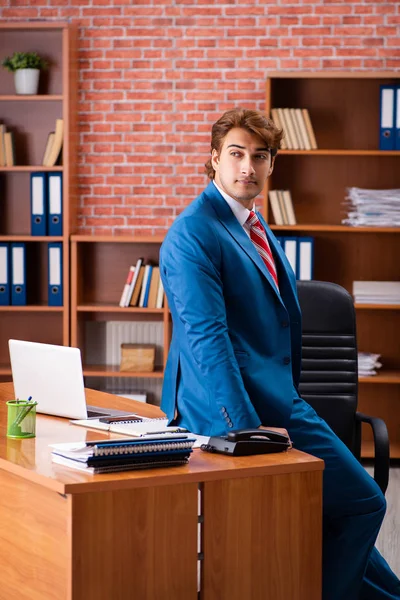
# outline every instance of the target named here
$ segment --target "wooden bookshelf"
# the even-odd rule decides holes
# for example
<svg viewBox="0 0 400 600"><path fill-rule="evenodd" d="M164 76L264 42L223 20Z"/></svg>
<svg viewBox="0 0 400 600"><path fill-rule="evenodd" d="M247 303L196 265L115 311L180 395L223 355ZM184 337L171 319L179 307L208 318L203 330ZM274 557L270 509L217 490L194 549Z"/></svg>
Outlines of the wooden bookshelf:
<svg viewBox="0 0 400 600"><path fill-rule="evenodd" d="M63 166L61 165L56 166L48 167L41 165L16 165L14 166L10 166L0 167L0 172L8 172L12 173L25 172L29 173L34 172L44 172L59 171L63 171Z"/></svg>
<svg viewBox="0 0 400 600"><path fill-rule="evenodd" d="M12 94L6 95L0 95L0 101L25 102L31 102L40 101L47 102L56 101L60 101L64 100L64 96L61 94L42 94L26 96L22 95Z"/></svg>
<svg viewBox="0 0 400 600"><path fill-rule="evenodd" d="M384 156L400 156L400 151L362 150L348 150L344 149L340 150L330 149L326 149L322 150L280 150L280 154L284 155L288 155L317 156Z"/></svg>
<svg viewBox="0 0 400 600"><path fill-rule="evenodd" d="M352 227L344 225L336 225L302 224L300 225L271 225L271 229L277 232L278 236L280 231L289 231L294 233L299 232L310 232L314 231L319 232L334 232L347 234L354 233L397 233L399 229L398 227Z"/></svg>
<svg viewBox="0 0 400 600"><path fill-rule="evenodd" d="M318 145L318 150L283 150L279 152L273 173L266 186L263 209L267 220L271 220L268 202L268 190L273 189L290 189L298 224L294 226L271 226L277 235L310 236L314 237L314 279L336 282L352 292L353 280L373 280L382 281L399 280L400 227L351 227L343 225L344 211L342 204L348 187L373 188L400 188L399 151L379 151L379 108L381 84L400 85L400 72L283 72L269 74L266 89L266 110L269 115L272 108L308 108ZM359 350L382 354L383 370L375 377L359 378L359 410L367 414L382 417L388 426L391 444L391 457L400 458L400 306L396 305L370 305L356 304L358 343ZM371 456L371 434L368 427L363 427L363 457Z"/></svg>
<svg viewBox="0 0 400 600"><path fill-rule="evenodd" d="M114 378L156 380L162 380L169 347L172 326L169 312L165 297L163 309L155 309L131 307L121 308L119 302L130 266L135 265L138 258L142 257L145 263L159 264L159 251L163 236L103 236L71 235L71 345L81 348L84 376L88 378L101 378L97 387L101 387L103 378ZM154 372L121 372L117 364L94 364L89 352L94 342L90 338L90 333L110 321L137 322L149 321L162 324L162 364L156 366ZM144 340L126 339L133 344ZM150 338L144 343L153 343Z"/></svg>
<svg viewBox="0 0 400 600"><path fill-rule="evenodd" d="M76 28L64 22L30 22L0 23L0 52L3 57L16 51L35 51L50 62L49 70L40 72L39 95L25 96L15 94L13 74L3 71L0 81L0 123L4 124L7 130L13 132L16 166L0 167L0 182L2 194L2 216L0 230L0 242L24 242L26 246L27 276L27 306L0 306L0 379L9 379L11 372L9 366L8 339L13 338L64 345L70 344L69 327L70 320L69 259L69 237L76 227L76 160L77 152L76 67ZM31 236L30 197L30 173L35 172L50 172L61 171L63 175L63 236ZM48 242L61 242L63 251L63 307L48 307L48 271L47 246ZM49 131L54 131L56 118L64 119L64 134L61 164L51 167L45 167L41 165Z"/></svg>
<svg viewBox="0 0 400 600"><path fill-rule="evenodd" d="M152 372L130 372L120 371L119 367L114 365L83 365L83 372L84 376L99 377L114 377L137 378L154 378L163 379L163 369L157 368Z"/></svg>

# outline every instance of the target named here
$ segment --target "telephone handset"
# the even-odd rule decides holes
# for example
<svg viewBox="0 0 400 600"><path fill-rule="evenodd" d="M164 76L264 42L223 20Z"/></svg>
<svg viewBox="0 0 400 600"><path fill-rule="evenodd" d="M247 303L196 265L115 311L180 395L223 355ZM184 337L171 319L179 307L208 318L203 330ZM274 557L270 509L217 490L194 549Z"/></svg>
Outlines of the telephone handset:
<svg viewBox="0 0 400 600"><path fill-rule="evenodd" d="M242 456L278 452L284 451L291 447L290 439L284 434L277 432L264 429L245 429L228 432L227 436L213 437L210 438L208 444L201 445L201 449L205 451L232 455L235 456Z"/></svg>

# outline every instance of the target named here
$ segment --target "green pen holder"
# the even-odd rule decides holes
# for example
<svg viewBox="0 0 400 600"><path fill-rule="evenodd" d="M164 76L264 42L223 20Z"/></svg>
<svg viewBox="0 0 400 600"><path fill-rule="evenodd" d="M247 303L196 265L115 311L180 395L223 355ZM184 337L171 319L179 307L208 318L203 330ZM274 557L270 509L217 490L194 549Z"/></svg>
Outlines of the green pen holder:
<svg viewBox="0 0 400 600"><path fill-rule="evenodd" d="M15 400L6 401L8 411L7 424L7 437L19 439L30 438L34 438L36 434L36 408L37 402L24 400L17 401Z"/></svg>

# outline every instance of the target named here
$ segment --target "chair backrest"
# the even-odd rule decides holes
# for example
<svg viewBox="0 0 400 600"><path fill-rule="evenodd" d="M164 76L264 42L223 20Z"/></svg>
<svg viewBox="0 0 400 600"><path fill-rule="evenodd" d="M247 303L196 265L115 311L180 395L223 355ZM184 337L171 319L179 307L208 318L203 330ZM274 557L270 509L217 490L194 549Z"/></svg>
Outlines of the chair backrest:
<svg viewBox="0 0 400 600"><path fill-rule="evenodd" d="M352 297L344 288L334 283L315 281L297 281L298 292L302 315L302 366L300 384L300 394L330 426L337 435L352 450L355 430L355 415L357 408L358 380L355 311Z"/></svg>

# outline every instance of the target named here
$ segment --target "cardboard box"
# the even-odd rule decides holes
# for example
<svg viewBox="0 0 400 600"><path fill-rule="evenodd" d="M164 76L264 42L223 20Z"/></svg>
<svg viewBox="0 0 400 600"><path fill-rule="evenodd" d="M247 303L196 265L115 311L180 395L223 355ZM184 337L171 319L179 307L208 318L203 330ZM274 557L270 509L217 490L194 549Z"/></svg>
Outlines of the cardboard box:
<svg viewBox="0 0 400 600"><path fill-rule="evenodd" d="M150 372L154 371L155 353L155 345L151 344L129 344L125 343L121 345L121 359L120 372Z"/></svg>

